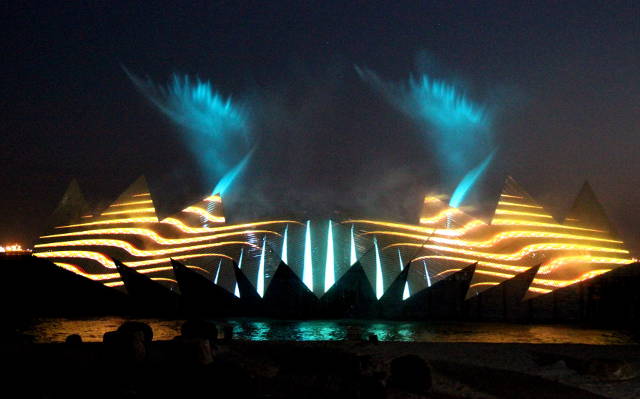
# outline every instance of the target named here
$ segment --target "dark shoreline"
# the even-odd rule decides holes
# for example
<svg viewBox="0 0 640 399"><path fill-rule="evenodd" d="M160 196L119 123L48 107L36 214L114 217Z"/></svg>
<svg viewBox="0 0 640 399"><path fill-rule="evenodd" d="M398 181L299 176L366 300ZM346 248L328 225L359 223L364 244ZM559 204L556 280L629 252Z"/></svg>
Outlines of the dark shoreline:
<svg viewBox="0 0 640 399"><path fill-rule="evenodd" d="M634 398L640 390L640 345L529 344L395 342L335 341L279 342L235 340L219 344L215 357L225 365L221 370L236 369L244 373L253 388L254 397L291 397L291 383L299 390L309 389L307 397L315 397L313 393L348 371L348 363L354 359L367 359L379 375L389 374L389 364L393 359L406 355L416 355L425 360L431 369L433 387L425 397L512 397L515 391L520 398L563 397L595 397ZM99 370L112 378L123 378L122 370L104 368L105 345L101 343L83 343L76 346L59 343L25 345L14 347L3 346L4 358L12 354L21 357L33 380L47 381L54 375L74 375L78 378L90 378L93 371L100 380ZM176 374L175 353L179 345L177 341L153 341L149 347L150 359L146 364L133 367L141 376L151 369L154 383L178 385L191 382L190 373ZM74 386L58 382L50 386L63 391ZM193 373L206 375L207 371L193 369ZM55 368L72 368L64 372ZM36 397L66 397L52 395ZM138 378L132 379L135 388ZM300 390L298 398L306 394ZM307 381L298 385L297 380Z"/></svg>

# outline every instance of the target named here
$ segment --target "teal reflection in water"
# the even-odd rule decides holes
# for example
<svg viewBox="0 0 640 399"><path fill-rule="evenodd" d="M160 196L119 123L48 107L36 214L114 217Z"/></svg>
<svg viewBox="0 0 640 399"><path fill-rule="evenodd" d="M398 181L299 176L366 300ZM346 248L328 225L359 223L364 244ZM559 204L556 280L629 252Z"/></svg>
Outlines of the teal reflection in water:
<svg viewBox="0 0 640 399"><path fill-rule="evenodd" d="M468 323L458 322L434 323L406 321L350 320L286 320L238 318L212 321L217 324L230 324L234 332L234 339L253 341L331 341L367 339L370 334L375 334L380 341L435 342L535 343L557 344L562 343L601 345L638 344L636 337L624 331L594 329L563 325L528 325L493 323ZM116 330L119 325L128 319L120 317L104 317L102 318L80 319L50 318L37 320L28 328L24 332L33 336L37 342L63 342L69 334L80 334L84 342L101 342L105 332ZM179 334L183 320L149 319L133 319L149 324L153 330L155 340L170 340Z"/></svg>

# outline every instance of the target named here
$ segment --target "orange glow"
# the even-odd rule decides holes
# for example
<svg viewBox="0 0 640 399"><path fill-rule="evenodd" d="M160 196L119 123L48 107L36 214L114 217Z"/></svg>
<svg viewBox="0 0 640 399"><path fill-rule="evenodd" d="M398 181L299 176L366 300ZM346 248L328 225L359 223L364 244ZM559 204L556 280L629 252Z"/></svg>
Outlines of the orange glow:
<svg viewBox="0 0 640 399"><path fill-rule="evenodd" d="M504 194L499 195L502 197L508 198L523 199L524 199L523 197L519 196Z"/></svg>
<svg viewBox="0 0 640 399"><path fill-rule="evenodd" d="M210 196L204 199L204 201L208 202L212 202L221 203L222 201L221 197L218 195L212 195L214 196Z"/></svg>
<svg viewBox="0 0 640 399"><path fill-rule="evenodd" d="M14 253L21 253L30 252L30 250L28 249L24 249L18 244L14 244L12 245L4 246L0 246L0 253L9 253L7 254Z"/></svg>
<svg viewBox="0 0 640 399"><path fill-rule="evenodd" d="M150 193L139 193L141 194L136 194L132 196L134 197L145 197L150 196Z"/></svg>

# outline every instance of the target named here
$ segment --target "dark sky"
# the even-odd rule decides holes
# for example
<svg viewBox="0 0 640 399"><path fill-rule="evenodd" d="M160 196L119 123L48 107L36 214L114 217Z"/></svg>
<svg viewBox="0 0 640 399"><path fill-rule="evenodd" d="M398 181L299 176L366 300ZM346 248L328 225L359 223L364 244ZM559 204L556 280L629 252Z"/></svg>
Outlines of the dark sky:
<svg viewBox="0 0 640 399"><path fill-rule="evenodd" d="M175 72L210 80L221 92L249 105L255 110L260 147L240 186L225 202L230 219L286 214L288 209L328 218L335 209L347 216L376 216L414 223L424 193L448 189L439 181L438 166L412 122L395 110L356 76L354 65L371 68L386 80L399 81L426 70L438 77L457 82L476 102L498 104L495 133L500 152L472 198L479 216L485 216L509 173L558 217L564 214L584 180L588 180L631 246L637 249L640 238L640 5L632 1L508 2L346 1L191 1L177 7L173 1L3 2L0 25L2 45L0 123L1 134L0 167L0 245L15 241L29 245L42 229L69 181L76 177L89 200L95 203L113 199L139 175L145 173L166 212L211 189L215 182L202 182L196 162L182 141L180 132L136 91L121 67L163 83Z"/></svg>

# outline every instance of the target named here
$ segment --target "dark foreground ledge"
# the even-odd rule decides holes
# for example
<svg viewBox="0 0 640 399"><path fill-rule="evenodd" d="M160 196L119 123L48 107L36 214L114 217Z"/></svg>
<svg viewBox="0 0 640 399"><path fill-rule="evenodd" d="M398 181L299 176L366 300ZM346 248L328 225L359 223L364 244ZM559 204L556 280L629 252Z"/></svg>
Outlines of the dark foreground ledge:
<svg viewBox="0 0 640 399"><path fill-rule="evenodd" d="M165 397L348 398L420 397L437 398L479 397L530 398L565 397L596 398L600 397L635 398L640 390L640 346L606 346L551 344L431 343L379 343L348 341L336 342L260 342L232 341L215 345L210 359L203 355L202 341L152 341L144 351L144 358L136 359L119 357L110 346L100 343L60 344L31 344L25 341L15 340L2 345L2 359L11 371L4 375L8 384L7 389L17 389L18 397L59 398L81 397L112 398Z"/></svg>

